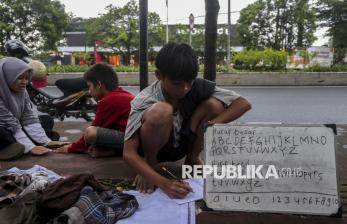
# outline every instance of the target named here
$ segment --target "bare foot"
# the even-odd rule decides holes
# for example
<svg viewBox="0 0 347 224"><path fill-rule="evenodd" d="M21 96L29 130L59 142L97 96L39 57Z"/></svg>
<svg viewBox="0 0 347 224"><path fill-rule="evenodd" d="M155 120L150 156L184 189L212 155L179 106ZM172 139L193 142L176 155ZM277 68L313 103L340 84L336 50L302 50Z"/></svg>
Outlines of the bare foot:
<svg viewBox="0 0 347 224"><path fill-rule="evenodd" d="M88 149L88 154L89 152L90 156L95 158L100 157L108 157L116 155L116 154L115 150L109 149L103 149L95 148L90 146Z"/></svg>
<svg viewBox="0 0 347 224"><path fill-rule="evenodd" d="M142 193L152 193L154 190L154 185L148 182L145 178L140 175L136 175L136 176L134 180L134 185L135 185L137 190Z"/></svg>

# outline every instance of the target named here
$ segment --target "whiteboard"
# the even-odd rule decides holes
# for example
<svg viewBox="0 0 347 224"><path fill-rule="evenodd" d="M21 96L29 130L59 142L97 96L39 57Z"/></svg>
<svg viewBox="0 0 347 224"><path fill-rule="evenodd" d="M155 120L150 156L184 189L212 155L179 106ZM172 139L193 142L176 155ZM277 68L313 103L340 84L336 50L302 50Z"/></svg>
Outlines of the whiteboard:
<svg viewBox="0 0 347 224"><path fill-rule="evenodd" d="M221 175L221 167L227 165L241 165L245 172L247 165L264 166L263 171L267 171L266 167L275 166L279 179L272 177L261 179L256 177L247 179L231 178L218 179L212 174L206 176L204 187L204 197L207 207L215 210L232 211L267 212L302 214L329 215L338 213L340 205L336 166L335 147L335 136L333 128L322 125L309 125L305 126L295 125L275 125L271 124L255 125L214 124L206 127L204 138L204 147L205 165L216 165Z"/></svg>

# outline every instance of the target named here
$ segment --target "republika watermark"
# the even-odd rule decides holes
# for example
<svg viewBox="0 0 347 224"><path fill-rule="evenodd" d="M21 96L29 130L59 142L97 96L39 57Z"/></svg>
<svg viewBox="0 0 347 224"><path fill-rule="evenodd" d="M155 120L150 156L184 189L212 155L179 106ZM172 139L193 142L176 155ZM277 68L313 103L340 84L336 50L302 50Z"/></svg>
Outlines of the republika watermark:
<svg viewBox="0 0 347 224"><path fill-rule="evenodd" d="M205 178L210 175L217 179L267 179L271 178L278 179L281 177L291 176L291 173L287 173L283 172L289 168L284 168L277 170L275 165L248 165L244 166L238 165L196 165L192 166L188 165L182 165L182 179L191 178ZM295 168L297 171L302 168Z"/></svg>

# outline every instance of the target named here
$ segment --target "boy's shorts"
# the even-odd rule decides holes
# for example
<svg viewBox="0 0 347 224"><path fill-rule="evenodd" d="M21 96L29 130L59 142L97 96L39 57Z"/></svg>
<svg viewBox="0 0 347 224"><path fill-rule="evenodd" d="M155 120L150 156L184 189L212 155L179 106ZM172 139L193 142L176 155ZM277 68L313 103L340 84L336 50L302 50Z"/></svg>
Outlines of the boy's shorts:
<svg viewBox="0 0 347 224"><path fill-rule="evenodd" d="M93 145L96 147L114 149L121 150L123 149L124 139L124 132L119 131L117 130L104 128L98 127L97 130L95 143L91 145Z"/></svg>
<svg viewBox="0 0 347 224"><path fill-rule="evenodd" d="M177 161L183 158L191 152L196 135L191 131L190 126L190 122L184 122L181 130L180 133L181 138L180 143L178 147L174 147L174 137L173 130L171 133L168 141L164 146L159 152L157 156L158 163L168 161ZM143 157L144 157L144 153L141 147L141 143L140 141L140 146L138 150L138 153Z"/></svg>

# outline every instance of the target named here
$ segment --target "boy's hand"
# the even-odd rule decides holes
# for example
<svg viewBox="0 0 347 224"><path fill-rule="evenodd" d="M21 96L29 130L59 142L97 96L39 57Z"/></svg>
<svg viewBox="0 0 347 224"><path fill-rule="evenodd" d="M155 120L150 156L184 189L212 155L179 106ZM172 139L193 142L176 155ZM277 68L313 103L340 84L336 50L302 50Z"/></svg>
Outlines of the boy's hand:
<svg viewBox="0 0 347 224"><path fill-rule="evenodd" d="M69 145L65 145L61 147L54 150L53 151L53 152L60 153L68 153L68 149L71 145L70 143Z"/></svg>
<svg viewBox="0 0 347 224"><path fill-rule="evenodd" d="M191 187L186 183L181 181L172 180L168 180L161 189L171 198L178 198L182 199L182 198L186 197L187 194L192 191Z"/></svg>
<svg viewBox="0 0 347 224"><path fill-rule="evenodd" d="M51 151L51 150L45 147L41 146L35 146L33 149L32 147L31 154L40 156L45 154Z"/></svg>
<svg viewBox="0 0 347 224"><path fill-rule="evenodd" d="M145 178L140 175L136 175L135 180L134 178L134 183L133 183L138 191L142 193L152 193L154 190L154 185L149 183Z"/></svg>
<svg viewBox="0 0 347 224"><path fill-rule="evenodd" d="M45 146L48 148L54 149L55 148L59 148L66 145L70 145L72 143L70 142L65 142L55 141L51 141Z"/></svg>

